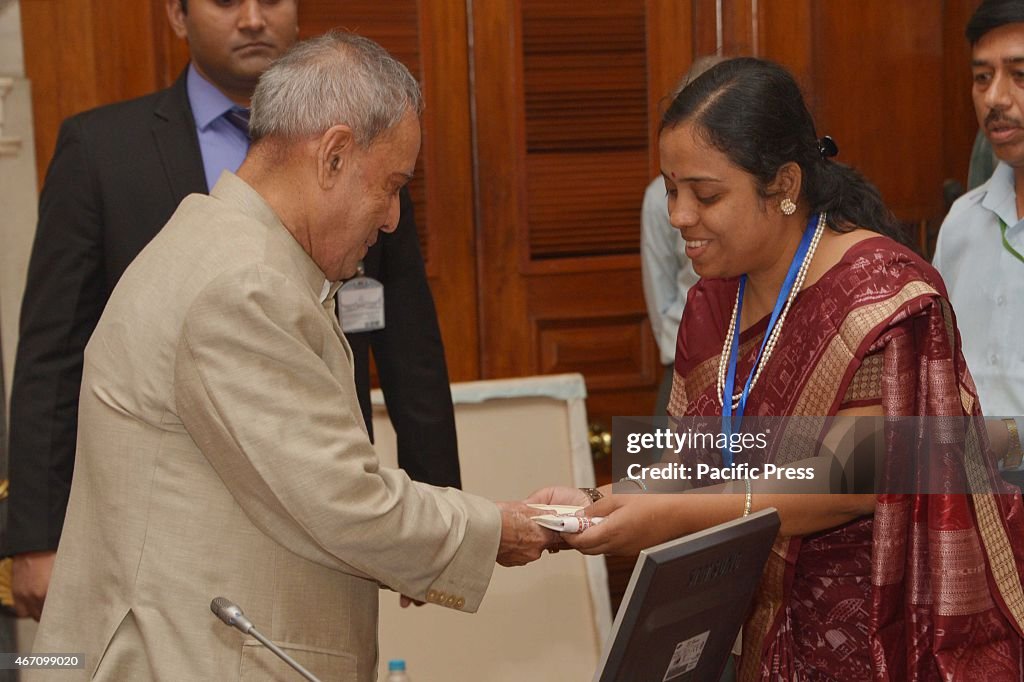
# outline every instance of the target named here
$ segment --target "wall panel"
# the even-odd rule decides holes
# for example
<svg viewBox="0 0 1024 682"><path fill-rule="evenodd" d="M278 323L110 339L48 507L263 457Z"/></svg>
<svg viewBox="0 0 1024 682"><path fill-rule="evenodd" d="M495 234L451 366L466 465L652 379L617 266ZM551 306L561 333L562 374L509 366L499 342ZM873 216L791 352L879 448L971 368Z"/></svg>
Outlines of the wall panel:
<svg viewBox="0 0 1024 682"><path fill-rule="evenodd" d="M559 319L553 310L584 311L580 328L602 329L596 320L643 314L637 247L639 206L644 185L657 172L656 133L666 94L699 53L756 54L780 61L794 71L807 93L822 132L836 136L843 160L860 168L874 181L903 221L936 223L942 214L941 183L947 176L963 181L974 131L963 26L979 0L817 0L469 0L301 0L300 19L304 37L337 26L363 31L395 52L420 78L425 88L424 147L413 191L428 271L437 300L453 378L464 380L534 373L549 365L535 339L535 321ZM33 81L36 151L40 176L47 166L60 120L76 111L149 92L173 81L187 61L187 49L168 29L162 0L24 0L21 4L27 74ZM653 397L653 380L649 388L603 386L589 401L594 414L610 414L637 406L637 390ZM631 336L639 368L655 353L649 338ZM595 348L607 337L594 333Z"/></svg>
<svg viewBox="0 0 1024 682"><path fill-rule="evenodd" d="M53 153L61 120L73 114L96 106L143 95L155 89L160 82L154 45L157 41L154 31L156 11L162 12L163 3L155 0L24 0L20 5L26 74L32 82L32 93L36 162L41 184Z"/></svg>
<svg viewBox="0 0 1024 682"><path fill-rule="evenodd" d="M479 349L477 336L472 199L472 182L466 6L457 0L391 0L376 2L369 0L304 0L299 4L301 37L308 37L338 26L355 30L377 40L401 59L423 83L427 105L424 117L424 143L411 189L428 275L437 300L442 331L449 346L448 363L453 380L469 380L479 377ZM33 83L36 150L41 181L54 146L61 119L94 106L142 95L171 84L188 63L188 46L174 35L166 19L165 0L27 0L22 3L22 23L26 41L26 70Z"/></svg>

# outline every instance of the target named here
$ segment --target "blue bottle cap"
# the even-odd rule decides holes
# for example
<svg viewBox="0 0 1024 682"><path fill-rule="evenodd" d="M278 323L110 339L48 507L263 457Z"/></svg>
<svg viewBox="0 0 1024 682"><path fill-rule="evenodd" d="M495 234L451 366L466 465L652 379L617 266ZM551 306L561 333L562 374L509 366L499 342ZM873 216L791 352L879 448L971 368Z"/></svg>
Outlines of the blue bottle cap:
<svg viewBox="0 0 1024 682"><path fill-rule="evenodd" d="M406 664L404 659L400 659L389 660L388 667L389 672L400 671L406 671Z"/></svg>

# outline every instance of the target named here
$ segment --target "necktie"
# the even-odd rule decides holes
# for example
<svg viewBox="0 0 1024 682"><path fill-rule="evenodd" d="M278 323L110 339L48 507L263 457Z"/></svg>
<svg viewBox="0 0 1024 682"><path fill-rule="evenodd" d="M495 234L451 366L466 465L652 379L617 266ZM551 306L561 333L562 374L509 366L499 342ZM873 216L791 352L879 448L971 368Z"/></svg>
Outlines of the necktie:
<svg viewBox="0 0 1024 682"><path fill-rule="evenodd" d="M225 112L224 116L227 120L230 123L244 134L248 139L249 135L249 128L250 110L246 108L237 107L233 107Z"/></svg>

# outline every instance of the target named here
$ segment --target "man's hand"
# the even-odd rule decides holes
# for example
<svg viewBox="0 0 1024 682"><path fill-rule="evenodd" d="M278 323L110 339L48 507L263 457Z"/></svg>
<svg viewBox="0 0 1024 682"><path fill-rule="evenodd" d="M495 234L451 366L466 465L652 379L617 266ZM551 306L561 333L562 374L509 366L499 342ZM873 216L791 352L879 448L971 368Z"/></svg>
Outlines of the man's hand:
<svg viewBox="0 0 1024 682"><path fill-rule="evenodd" d="M533 504L567 506L577 506L584 507L592 503L588 495L578 488L556 486L541 488L529 496L525 501L528 504Z"/></svg>
<svg viewBox="0 0 1024 682"><path fill-rule="evenodd" d="M40 619L50 582L56 551L49 550L19 554L13 557L12 568L12 591L15 604L15 610L18 617L30 617L37 621Z"/></svg>
<svg viewBox="0 0 1024 682"><path fill-rule="evenodd" d="M559 534L547 529L532 521L530 517L545 513L540 510L533 509L520 502L497 502L502 515L501 537L496 561L503 566L513 566L524 565L540 557L544 549L562 546Z"/></svg>

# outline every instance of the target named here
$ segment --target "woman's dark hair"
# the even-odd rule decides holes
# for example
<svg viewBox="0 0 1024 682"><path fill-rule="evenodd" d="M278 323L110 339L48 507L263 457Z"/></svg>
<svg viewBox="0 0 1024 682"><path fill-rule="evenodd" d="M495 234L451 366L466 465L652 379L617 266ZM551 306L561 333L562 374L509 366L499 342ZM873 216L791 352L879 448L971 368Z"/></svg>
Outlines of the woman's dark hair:
<svg viewBox="0 0 1024 682"><path fill-rule="evenodd" d="M1024 3L1019 0L985 0L978 7L968 22L965 33L968 41L973 46L987 33L992 30L1011 23L1024 23Z"/></svg>
<svg viewBox="0 0 1024 682"><path fill-rule="evenodd" d="M803 172L802 194L812 213L827 211L827 223L836 232L846 232L862 227L906 243L904 231L884 204L878 191L865 177L850 167L830 160L821 152L813 121L798 85L790 73L775 63L754 58L735 58L715 65L684 88L672 102L662 118L661 132L687 122L695 124L699 134L737 166L755 177L761 196L769 197L767 188L784 164L795 161Z"/></svg>

